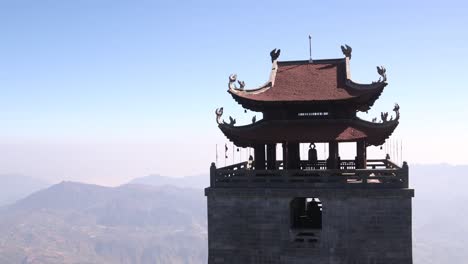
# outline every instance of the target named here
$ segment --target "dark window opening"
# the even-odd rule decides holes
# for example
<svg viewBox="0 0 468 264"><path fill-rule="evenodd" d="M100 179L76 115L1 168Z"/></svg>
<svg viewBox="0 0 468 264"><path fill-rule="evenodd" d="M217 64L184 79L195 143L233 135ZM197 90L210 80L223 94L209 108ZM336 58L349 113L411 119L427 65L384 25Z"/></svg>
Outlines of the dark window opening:
<svg viewBox="0 0 468 264"><path fill-rule="evenodd" d="M300 197L294 198L291 202L291 228L296 229L322 229L322 205L321 201L317 198L305 198Z"/></svg>

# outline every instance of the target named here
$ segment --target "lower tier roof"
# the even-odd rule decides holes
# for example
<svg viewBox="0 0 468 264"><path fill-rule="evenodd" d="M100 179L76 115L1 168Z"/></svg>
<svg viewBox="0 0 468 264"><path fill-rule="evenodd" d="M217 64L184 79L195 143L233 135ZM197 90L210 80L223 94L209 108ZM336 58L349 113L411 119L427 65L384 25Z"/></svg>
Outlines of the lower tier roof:
<svg viewBox="0 0 468 264"><path fill-rule="evenodd" d="M368 122L358 118L353 119L316 120L310 119L288 120L264 120L245 126L235 126L225 123L219 124L219 127L226 137L237 146L242 147L252 147L257 144L265 144L289 142L301 142L305 143L310 142L353 142L365 139L368 145L378 146L384 143L398 125L398 119L379 123Z"/></svg>

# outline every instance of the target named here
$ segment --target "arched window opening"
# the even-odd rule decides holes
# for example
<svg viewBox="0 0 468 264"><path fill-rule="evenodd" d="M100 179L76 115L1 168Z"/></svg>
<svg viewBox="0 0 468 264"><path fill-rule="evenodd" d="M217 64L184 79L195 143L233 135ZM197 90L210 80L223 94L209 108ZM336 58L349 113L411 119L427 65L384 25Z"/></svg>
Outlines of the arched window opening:
<svg viewBox="0 0 468 264"><path fill-rule="evenodd" d="M322 229L322 202L317 198L310 198L296 197L291 202L291 229Z"/></svg>

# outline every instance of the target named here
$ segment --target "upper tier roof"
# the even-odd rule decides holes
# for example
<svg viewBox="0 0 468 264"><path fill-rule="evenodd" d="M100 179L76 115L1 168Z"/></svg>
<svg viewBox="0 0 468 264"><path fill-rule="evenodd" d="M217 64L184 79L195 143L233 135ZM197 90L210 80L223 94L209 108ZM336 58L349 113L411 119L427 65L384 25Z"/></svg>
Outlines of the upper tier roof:
<svg viewBox="0 0 468 264"><path fill-rule="evenodd" d="M251 110L258 111L263 111L278 105L297 105L311 109L329 104L340 105L362 111L368 111L375 101L380 96L386 84L385 68L380 68L379 71L383 78L377 82L369 84L359 84L354 82L350 79L349 60L349 56L340 59L336 59L307 61L287 61L279 62L272 54L272 68L269 80L266 84L256 89L250 90L244 90L244 83L239 81L240 87L235 87L236 75L230 75L229 89L228 92L232 95L234 99L244 107Z"/></svg>

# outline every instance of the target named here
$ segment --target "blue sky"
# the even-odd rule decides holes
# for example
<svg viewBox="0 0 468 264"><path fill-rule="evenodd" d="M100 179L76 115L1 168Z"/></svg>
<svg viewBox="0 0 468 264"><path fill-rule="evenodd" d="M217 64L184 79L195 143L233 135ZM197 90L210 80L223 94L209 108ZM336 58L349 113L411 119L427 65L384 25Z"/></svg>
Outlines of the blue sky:
<svg viewBox="0 0 468 264"><path fill-rule="evenodd" d="M252 113L245 114L226 92L228 75L235 72L250 88L265 82L270 68L269 51L275 48L282 48L281 60L308 59L308 34L313 36L313 58L331 58L342 57L340 45L349 44L353 49L351 67L353 79L359 82L370 82L379 79L374 66L386 65L389 84L381 97L370 112L360 116L369 120L383 111L391 111L395 102L401 105L401 124L392 138L404 141L404 158L411 163L439 163L468 164L468 158L463 152L468 145L465 135L468 127L466 120L468 88L464 80L468 67L467 43L468 5L462 1L257 1L106 1L102 0L56 1L14 1L2 0L0 7L0 173L21 173L54 181L65 179L116 185L132 178L154 173L177 176L205 173L214 157L215 144L223 145L226 141L215 125L214 108L225 106L225 114L237 117L240 123L250 120ZM383 155L377 150L369 150L376 155Z"/></svg>

